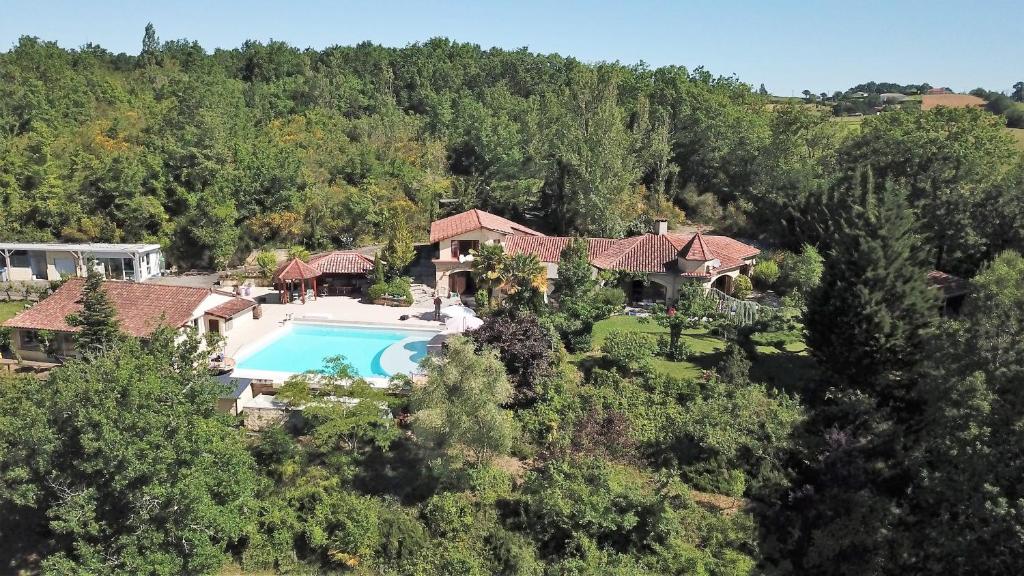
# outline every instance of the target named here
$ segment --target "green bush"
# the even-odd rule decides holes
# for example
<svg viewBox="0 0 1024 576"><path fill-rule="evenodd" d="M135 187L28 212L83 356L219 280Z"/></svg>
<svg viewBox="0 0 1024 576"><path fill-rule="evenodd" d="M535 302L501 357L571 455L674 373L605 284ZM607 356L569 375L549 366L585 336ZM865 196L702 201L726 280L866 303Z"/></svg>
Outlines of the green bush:
<svg viewBox="0 0 1024 576"><path fill-rule="evenodd" d="M774 287L780 276L780 270L778 264L775 260L766 259L758 262L754 267L751 274L752 279L759 289L768 290Z"/></svg>
<svg viewBox="0 0 1024 576"><path fill-rule="evenodd" d="M607 336L602 346L601 350L613 366L626 373L645 373L651 371L651 361L658 349L656 341L646 334L634 332L613 332Z"/></svg>
<svg viewBox="0 0 1024 576"><path fill-rule="evenodd" d="M663 335L658 338L658 354L669 360L676 361L683 361L690 357L694 352L686 339L680 337L675 346L671 346L671 339L667 336Z"/></svg>
<svg viewBox="0 0 1024 576"><path fill-rule="evenodd" d="M13 351L13 342L12 338L13 330L7 327L0 327L0 353L7 351Z"/></svg>
<svg viewBox="0 0 1024 576"><path fill-rule="evenodd" d="M487 289L481 289L476 291L475 298L475 302L477 307L481 309L486 309L489 305L489 295Z"/></svg>
<svg viewBox="0 0 1024 576"><path fill-rule="evenodd" d="M625 292L619 287L606 286L596 289L593 295L594 306L603 308L609 311L609 314L620 311L625 306Z"/></svg>
<svg viewBox="0 0 1024 576"><path fill-rule="evenodd" d="M779 288L785 293L799 293L806 296L819 285L824 266L824 260L816 248L805 243L801 252L797 254L790 254L783 260L780 270Z"/></svg>
<svg viewBox="0 0 1024 576"><path fill-rule="evenodd" d="M303 246L299 245L294 245L289 248L288 254L289 258L297 258L304 261L308 261L310 257L310 251Z"/></svg>
<svg viewBox="0 0 1024 576"><path fill-rule="evenodd" d="M367 296L371 301L379 299L383 297L388 294L389 290L389 285L386 283L376 283L371 285L367 292Z"/></svg>
<svg viewBox="0 0 1024 576"><path fill-rule="evenodd" d="M750 278L741 274L735 278L733 282L733 297L740 299L744 299L751 295L752 285Z"/></svg>
<svg viewBox="0 0 1024 576"><path fill-rule="evenodd" d="M409 278L405 277L397 277L388 282L388 295L405 300L407 303L411 304L413 300L411 289L411 282Z"/></svg>
<svg viewBox="0 0 1024 576"><path fill-rule="evenodd" d="M444 537L454 536L468 532L472 525L474 514L472 504L467 496L461 493L443 492L432 497L424 504L423 515L429 529L439 536Z"/></svg>
<svg viewBox="0 0 1024 576"><path fill-rule="evenodd" d="M259 270L261 276L269 279L274 273L277 266L277 257L271 252L265 250L258 253L255 259L255 263Z"/></svg>
<svg viewBox="0 0 1024 576"><path fill-rule="evenodd" d="M568 352L573 353L580 353L589 352L592 347L592 335L594 322L588 318L584 318L572 313L561 312L551 316L551 323L554 327Z"/></svg>

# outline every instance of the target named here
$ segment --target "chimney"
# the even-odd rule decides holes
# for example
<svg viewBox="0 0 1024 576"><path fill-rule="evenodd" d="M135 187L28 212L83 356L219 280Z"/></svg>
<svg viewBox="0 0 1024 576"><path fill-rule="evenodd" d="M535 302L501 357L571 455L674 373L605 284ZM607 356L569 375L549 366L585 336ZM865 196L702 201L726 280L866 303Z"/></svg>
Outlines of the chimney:
<svg viewBox="0 0 1024 576"><path fill-rule="evenodd" d="M663 218L659 218L654 220L654 234L659 235L663 235L667 234L668 230L668 223L667 219Z"/></svg>

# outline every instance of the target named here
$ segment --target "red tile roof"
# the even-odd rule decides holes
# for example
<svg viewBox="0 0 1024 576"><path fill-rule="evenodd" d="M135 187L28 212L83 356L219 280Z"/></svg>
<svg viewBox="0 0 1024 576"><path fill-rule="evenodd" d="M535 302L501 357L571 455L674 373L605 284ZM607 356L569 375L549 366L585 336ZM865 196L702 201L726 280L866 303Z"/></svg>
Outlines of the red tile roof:
<svg viewBox="0 0 1024 576"><path fill-rule="evenodd" d="M256 305L256 302L242 297L233 297L232 299L225 302L205 311L205 314L227 319L231 319L242 312L251 309Z"/></svg>
<svg viewBox="0 0 1024 576"><path fill-rule="evenodd" d="M367 256L354 251L334 251L316 255L311 258L309 264L321 272L327 274L364 274L370 272L373 268L373 259Z"/></svg>
<svg viewBox="0 0 1024 576"><path fill-rule="evenodd" d="M138 337L148 336L161 324L177 328L188 322L196 310L211 291L201 288L128 282L106 281L102 285L116 312L116 317L122 330L126 333ZM69 326L65 320L68 315L79 312L82 308L81 295L85 280L80 278L72 278L67 281L55 292L29 309L4 322L3 326L16 328L68 332L77 332L79 328Z"/></svg>
<svg viewBox="0 0 1024 576"><path fill-rule="evenodd" d="M945 298L966 294L970 286L969 282L961 278L941 271L933 270L927 274L927 284L931 287L941 290Z"/></svg>
<svg viewBox="0 0 1024 576"><path fill-rule="evenodd" d="M702 234L698 231L689 240L680 251L685 260L704 262L714 260L716 257L711 249L707 245Z"/></svg>
<svg viewBox="0 0 1024 576"><path fill-rule="evenodd" d="M560 261L561 253L573 238L569 237L532 236L513 235L504 239L503 244L505 252L511 255L522 253L529 253L536 254L540 261L556 263ZM587 238L588 248L588 258L592 260L615 245L620 240L601 238Z"/></svg>
<svg viewBox="0 0 1024 576"><path fill-rule="evenodd" d="M516 234L535 236L543 236L543 234L502 217L477 209L473 209L432 222L430 233L430 242L434 243L475 230L484 229L491 230L511 235Z"/></svg>
<svg viewBox="0 0 1024 576"><path fill-rule="evenodd" d="M679 270L677 261L681 252L691 260L704 261L720 261L715 271L729 270L740 266L758 254L760 250L728 237L698 234L667 234L661 235L647 234L621 239L587 238L591 264L598 268L639 272L679 273L690 276L706 276L705 272L686 273ZM540 261L558 263L561 252L570 239L565 237L536 237L508 236L503 242L506 252L512 254L527 252L538 255Z"/></svg>
<svg viewBox="0 0 1024 576"><path fill-rule="evenodd" d="M273 277L273 282L282 281L287 281L313 278L320 275L320 271L298 258L293 258L279 266Z"/></svg>

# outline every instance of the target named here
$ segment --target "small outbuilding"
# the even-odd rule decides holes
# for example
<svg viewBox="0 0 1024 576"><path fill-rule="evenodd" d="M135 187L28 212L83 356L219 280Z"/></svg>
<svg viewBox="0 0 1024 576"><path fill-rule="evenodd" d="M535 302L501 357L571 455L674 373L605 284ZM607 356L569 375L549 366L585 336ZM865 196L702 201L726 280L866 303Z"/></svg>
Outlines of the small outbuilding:
<svg viewBox="0 0 1024 576"><path fill-rule="evenodd" d="M309 265L321 272L320 282L322 294L334 296L362 295L369 283L369 276L375 264L372 258L355 251L332 251L312 256Z"/></svg>
<svg viewBox="0 0 1024 576"><path fill-rule="evenodd" d="M316 299L317 278L321 275L320 271L298 258L293 258L279 266L273 277L273 283L280 296L280 303L286 303L292 301L295 297L292 291L299 290L298 296L304 304L307 297L307 285L312 292L312 297Z"/></svg>

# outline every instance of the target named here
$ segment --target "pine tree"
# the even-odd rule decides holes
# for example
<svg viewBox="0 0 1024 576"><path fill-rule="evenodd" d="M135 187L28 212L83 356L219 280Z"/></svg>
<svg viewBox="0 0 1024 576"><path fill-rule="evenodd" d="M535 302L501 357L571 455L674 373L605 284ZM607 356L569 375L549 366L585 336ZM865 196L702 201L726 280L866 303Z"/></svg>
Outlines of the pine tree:
<svg viewBox="0 0 1024 576"><path fill-rule="evenodd" d="M120 339L121 335L116 318L116 312L103 287L103 276L97 270L90 268L82 293L83 308L80 313L69 315L66 320L69 325L81 328L75 335L75 345L77 350L84 355L94 355L109 348Z"/></svg>
<svg viewBox="0 0 1024 576"><path fill-rule="evenodd" d="M924 366L925 348L939 305L925 283L924 251L914 231L915 224L902 192L890 186L877 190L858 173L850 185L838 186L828 194L824 234L826 258L820 286L811 295L805 320L808 344L821 365L825 381L806 426L793 490L781 500L781 507L765 517L766 524L778 523L776 533L788 535L780 539L779 555L799 573L854 574L881 574L908 554L895 527L906 523L907 494L913 492L915 473L912 456L916 451L910 426L921 415L923 400L915 389L917 367Z"/></svg>
<svg viewBox="0 0 1024 576"><path fill-rule="evenodd" d="M838 187L830 196L830 229L825 232L827 256L820 286L810 297L806 319L809 345L825 370L836 378L836 384L887 397L892 392L884 381L898 380L898 373L914 368L938 309L936 298L926 285L925 250L915 232L915 221L902 192L890 185L878 190L871 183L870 175L865 179L859 174L854 177L854 185Z"/></svg>

